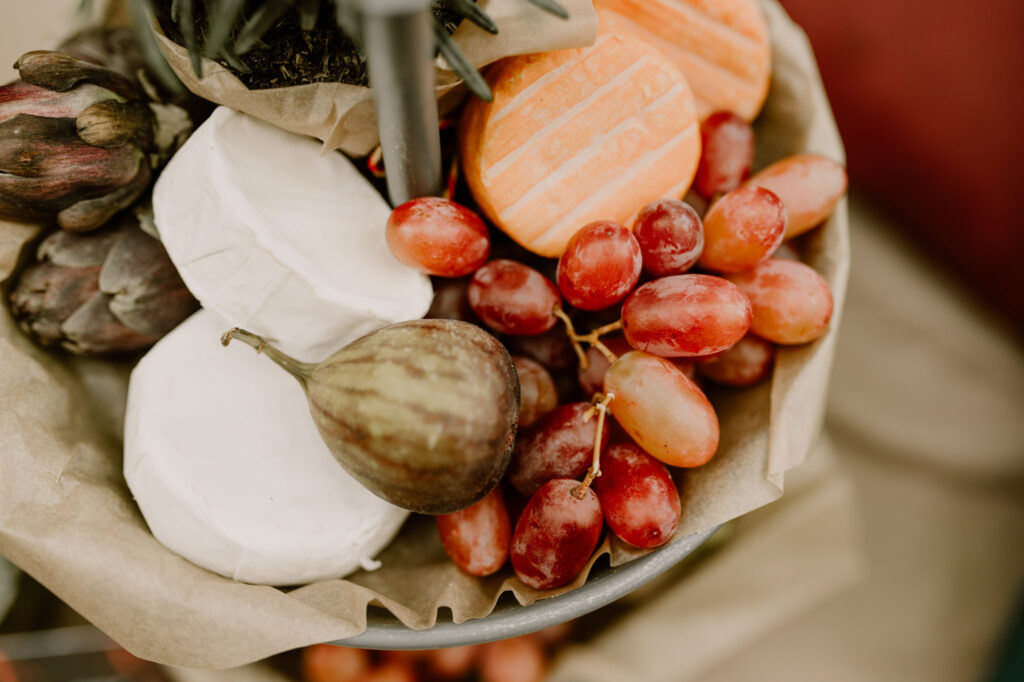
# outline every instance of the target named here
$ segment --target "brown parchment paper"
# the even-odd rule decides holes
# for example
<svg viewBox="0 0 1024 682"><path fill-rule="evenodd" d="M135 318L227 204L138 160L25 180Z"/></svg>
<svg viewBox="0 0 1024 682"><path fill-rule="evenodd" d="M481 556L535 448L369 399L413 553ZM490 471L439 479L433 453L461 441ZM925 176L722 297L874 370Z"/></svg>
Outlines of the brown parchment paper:
<svg viewBox="0 0 1024 682"><path fill-rule="evenodd" d="M365 629L367 605L385 606L410 628L430 628L440 607L449 607L456 622L487 616L503 591L512 591L521 604L568 591L583 583L590 567L571 585L543 594L522 585L509 570L482 580L463 575L445 557L430 518L414 518L381 557L381 570L289 589L247 585L214 575L169 552L151 536L121 477L121 426L128 365L52 355L35 347L19 333L4 306L0 318L0 551L133 653L149 660L190 667L230 667L303 645L353 636ZM675 541L748 512L780 497L785 472L803 463L819 429L849 265L846 205L843 201L827 224L801 241L808 260L831 284L836 307L829 333L810 345L780 351L771 381L749 391L712 393L723 426L720 451L708 465L679 475L683 499L683 519ZM774 82L757 128L760 164L800 151L813 151L841 160L844 155L806 38L772 0L765 0L774 46ZM0 281L7 280L21 250L34 239L36 227L0 223ZM640 553L606 540L594 558L606 552L617 566Z"/></svg>
<svg viewBox="0 0 1024 682"><path fill-rule="evenodd" d="M323 141L325 150L340 149L349 155L360 156L368 154L379 142L370 88L341 83L321 83L251 91L225 67L209 59L203 59L202 79L196 78L186 49L164 36L154 22L153 26L165 58L188 89L201 97L242 111L290 131L315 137ZM586 46L594 41L597 29L597 17L590 0L561 0L570 15L570 20L563 20L523 0L479 0L480 4L500 28L497 35L490 34L468 21L463 21L453 36L473 65L479 68L507 56ZM444 97L460 86L461 82L440 55L435 64L437 98L442 98L442 114L458 101L457 97Z"/></svg>

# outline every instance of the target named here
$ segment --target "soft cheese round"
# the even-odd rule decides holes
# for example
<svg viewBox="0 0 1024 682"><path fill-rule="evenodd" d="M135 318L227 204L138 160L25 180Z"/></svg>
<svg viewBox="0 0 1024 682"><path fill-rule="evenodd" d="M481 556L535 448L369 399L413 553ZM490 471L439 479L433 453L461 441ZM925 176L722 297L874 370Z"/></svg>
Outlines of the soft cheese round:
<svg viewBox="0 0 1024 682"><path fill-rule="evenodd" d="M184 281L202 305L231 323L272 339L282 351L309 362L321 361L350 341L387 324L422 317L429 308L433 292L428 278L396 260L386 245L384 230L391 208L343 154L323 153L315 140L288 132L223 106L202 124L170 161L153 189L154 220L162 241Z"/></svg>
<svg viewBox="0 0 1024 682"><path fill-rule="evenodd" d="M408 512L383 501L350 477L336 462L315 428L302 387L292 376L242 343L223 347L218 338L230 326L210 311L201 310L189 318L148 352L131 374L125 422L124 476L154 536L168 548L201 567L233 579L256 584L289 585L341 577L366 564L391 541Z"/></svg>
<svg viewBox="0 0 1024 682"><path fill-rule="evenodd" d="M768 92L771 70L771 45L767 23L758 0L595 0L601 31L634 36L664 53L686 77L694 93L700 119L718 110L729 110L751 122L760 111Z"/></svg>
<svg viewBox="0 0 1024 682"><path fill-rule="evenodd" d="M611 220L627 225L644 205L659 198L682 198L691 184L700 157L700 135L694 99L686 80L664 55L639 40L605 33L591 47L511 57L492 66L487 75L495 97L490 104L474 98L468 103L460 126L461 156L465 177L478 203L490 219L526 248L545 256L559 256L576 230L596 220Z"/></svg>

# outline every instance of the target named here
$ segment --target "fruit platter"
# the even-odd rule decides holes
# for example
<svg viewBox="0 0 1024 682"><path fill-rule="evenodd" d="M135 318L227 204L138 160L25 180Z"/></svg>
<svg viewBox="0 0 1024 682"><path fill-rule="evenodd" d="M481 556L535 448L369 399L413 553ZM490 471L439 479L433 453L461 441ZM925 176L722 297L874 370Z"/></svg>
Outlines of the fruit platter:
<svg viewBox="0 0 1024 682"><path fill-rule="evenodd" d="M15 65L22 78L0 88L0 271L5 304L0 324L0 371L5 379L0 444L0 551L132 652L146 659L194 667L229 667L318 641L373 648L432 648L504 638L562 623L617 599L683 560L720 526L783 495L785 474L805 462L820 427L849 261L842 147L805 37L773 0L435 2L427 109L415 109L399 133L371 105L386 103L369 20L350 2L213 3L157 1L136 4L134 31L118 26L117 12L53 50L29 51ZM421 153L403 155L395 141L426 120ZM290 81L303 68L315 73L311 83ZM302 48L284 46L288 28Z"/></svg>

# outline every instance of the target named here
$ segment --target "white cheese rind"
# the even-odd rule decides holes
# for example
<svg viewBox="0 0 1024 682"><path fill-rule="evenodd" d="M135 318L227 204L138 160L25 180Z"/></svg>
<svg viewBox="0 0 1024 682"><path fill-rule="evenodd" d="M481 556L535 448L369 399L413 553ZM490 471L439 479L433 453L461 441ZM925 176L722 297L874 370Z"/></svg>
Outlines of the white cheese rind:
<svg viewBox="0 0 1024 682"><path fill-rule="evenodd" d="M319 143L222 106L202 124L170 161L156 184L153 195L154 220L163 243L189 289L201 303L229 322L275 340L282 351L309 362L321 361L347 343L386 324L422 317L429 308L433 292L428 278L395 260L385 242L385 225L391 209L346 157L335 152L321 155Z"/></svg>
<svg viewBox="0 0 1024 682"><path fill-rule="evenodd" d="M351 478L332 457L313 423L304 393L297 380L241 342L223 348L218 339L228 325L211 312L201 309L150 350L132 373L126 410L124 472L128 484L155 538L167 547L197 565L227 577L255 584L292 585L345 576L369 561L390 542L408 513L382 500Z"/></svg>

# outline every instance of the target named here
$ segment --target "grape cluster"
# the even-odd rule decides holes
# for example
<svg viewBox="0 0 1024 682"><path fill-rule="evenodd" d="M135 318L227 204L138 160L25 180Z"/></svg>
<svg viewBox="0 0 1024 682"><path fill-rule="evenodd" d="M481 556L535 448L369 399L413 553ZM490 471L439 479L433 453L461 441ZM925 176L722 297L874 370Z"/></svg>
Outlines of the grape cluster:
<svg viewBox="0 0 1024 682"><path fill-rule="evenodd" d="M704 391L704 381L741 389L765 379L773 365L776 346L810 343L827 330L834 304L826 280L799 259L799 247L790 240L826 220L846 190L845 168L824 156L800 155L781 160L752 176L755 137L748 123L731 112L717 112L704 119L701 131L703 153L689 200L663 199L639 207L631 227L604 220L580 226L555 265L510 245L492 245L484 222L472 211L447 199L419 198L396 208L387 226L388 242L398 260L432 275L457 279L439 280L432 315L475 322L500 335L513 354L522 390L520 431L505 482L475 506L436 519L443 546L456 565L473 576L491 575L509 561L522 583L537 590L555 589L572 581L586 565L600 541L605 525L622 541L643 549L668 543L680 523L680 497L667 467L697 467L711 460L719 445L719 421ZM577 333L586 324L594 331Z"/></svg>

